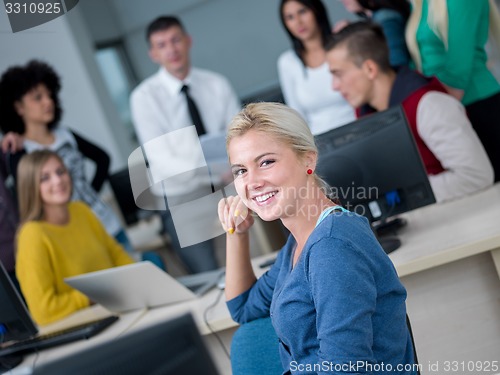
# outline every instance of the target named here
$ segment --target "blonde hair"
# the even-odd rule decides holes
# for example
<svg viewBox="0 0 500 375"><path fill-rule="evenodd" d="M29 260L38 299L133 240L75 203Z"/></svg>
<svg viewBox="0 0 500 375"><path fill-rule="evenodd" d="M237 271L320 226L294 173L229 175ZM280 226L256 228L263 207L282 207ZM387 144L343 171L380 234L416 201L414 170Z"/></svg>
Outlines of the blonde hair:
<svg viewBox="0 0 500 375"><path fill-rule="evenodd" d="M448 12L446 0L428 0L429 6L427 20L428 25L442 41L446 49L448 49ZM406 32L406 40L408 48L418 70L422 72L422 61L416 38L416 34L418 26L422 17L422 4L423 0L412 0L412 11L407 23ZM500 49L500 15L494 0L489 0L489 32L496 46Z"/></svg>
<svg viewBox="0 0 500 375"><path fill-rule="evenodd" d="M301 160L307 152L319 153L309 126L297 111L281 103L263 102L249 104L242 110L231 120L226 140L226 148L228 148L230 143L233 138L242 136L250 130L254 130L265 134L272 138L289 146ZM328 184L315 173L314 176L316 184L327 194L331 189Z"/></svg>
<svg viewBox="0 0 500 375"><path fill-rule="evenodd" d="M29 221L40 221L43 217L43 203L40 192L40 184L42 169L48 160L55 158L64 166L64 163L57 153L49 150L39 150L26 155L21 158L17 170L18 184L17 188L19 204L19 210L21 226Z"/></svg>

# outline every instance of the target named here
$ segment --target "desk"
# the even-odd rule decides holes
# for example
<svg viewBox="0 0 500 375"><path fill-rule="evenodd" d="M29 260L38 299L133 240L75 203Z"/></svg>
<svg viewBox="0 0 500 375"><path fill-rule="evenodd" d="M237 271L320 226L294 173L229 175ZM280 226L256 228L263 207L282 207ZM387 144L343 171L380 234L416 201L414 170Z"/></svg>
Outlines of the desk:
<svg viewBox="0 0 500 375"><path fill-rule="evenodd" d="M422 374L437 374L428 370L429 363L439 362L441 370L445 361L490 361L499 359L500 342L500 183L492 188L458 201L425 207L404 215L409 225L400 232L402 247L390 255L398 273L408 292L407 306L413 329L420 362L423 366ZM37 361L41 363L82 349L95 342L110 340L128 331L142 328L168 319L187 311L191 311L215 358L221 374L231 374L229 362L203 321L203 311L214 302L220 291L212 290L200 299L172 306L167 306L150 310L145 313L125 314L115 326L95 337L95 341L81 342L41 352ZM208 316L211 327L220 334L228 348L234 331L237 326L230 317L222 297ZM276 255L269 254L256 258L253 262L258 277L266 270L257 267L261 262ZM24 362L28 364L33 360L31 355Z"/></svg>
<svg viewBox="0 0 500 375"><path fill-rule="evenodd" d="M491 188L461 200L429 206L403 215L408 221L408 226L398 233L403 246L390 255L400 277L408 292L407 307L412 324L420 363L424 365L423 374L430 374L427 364L439 362L443 366L445 361L491 361L500 359L500 183Z"/></svg>
<svg viewBox="0 0 500 375"><path fill-rule="evenodd" d="M200 298L173 305L169 305L148 310L142 310L121 314L119 320L104 331L88 340L79 341L42 351L38 354L26 356L23 362L7 374L14 375L22 375L31 374L33 366L38 366L86 349L92 346L105 342L111 342L124 334L166 321L187 312L191 312L206 343L209 350L214 358L221 375L231 375L230 362L213 334L204 322L204 312L218 300L214 307L208 311L207 317L211 328L220 336L229 351L232 336L238 325L230 318L222 291L218 289L213 289ZM40 328L40 333L44 334L59 330L82 323L98 319L112 314L101 306L96 305L89 308L81 310L58 322ZM257 276L263 274L265 270L258 267L261 261L274 257L276 254L269 254L254 260Z"/></svg>

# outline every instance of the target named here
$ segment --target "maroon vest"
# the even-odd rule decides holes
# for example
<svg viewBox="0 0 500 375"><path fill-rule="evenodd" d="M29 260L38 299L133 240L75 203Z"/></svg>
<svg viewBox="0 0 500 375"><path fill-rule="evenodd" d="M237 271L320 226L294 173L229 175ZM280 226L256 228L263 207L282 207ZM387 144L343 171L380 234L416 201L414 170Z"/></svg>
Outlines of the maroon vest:
<svg viewBox="0 0 500 375"><path fill-rule="evenodd" d="M419 102L425 94L431 91L435 91L447 93L446 89L444 87L436 78L432 78L432 80L426 85L417 90L407 97L402 103L403 108L416 143L428 175L435 175L445 171L440 162L424 142L418 133L417 128L417 110Z"/></svg>

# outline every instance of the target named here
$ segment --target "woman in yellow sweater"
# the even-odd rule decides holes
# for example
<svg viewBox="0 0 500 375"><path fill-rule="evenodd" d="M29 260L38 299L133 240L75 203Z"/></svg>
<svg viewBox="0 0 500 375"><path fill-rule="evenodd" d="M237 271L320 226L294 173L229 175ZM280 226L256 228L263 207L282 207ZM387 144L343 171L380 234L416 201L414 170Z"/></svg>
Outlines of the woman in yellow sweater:
<svg viewBox="0 0 500 375"><path fill-rule="evenodd" d="M33 318L39 324L48 324L92 304L86 296L64 283L64 278L80 274L133 263L133 261L116 241L107 232L88 206L78 201L70 202L72 183L68 171L59 156L52 151L45 150L34 152L23 157L18 168L18 191L21 225L18 236L16 271L22 290Z"/></svg>

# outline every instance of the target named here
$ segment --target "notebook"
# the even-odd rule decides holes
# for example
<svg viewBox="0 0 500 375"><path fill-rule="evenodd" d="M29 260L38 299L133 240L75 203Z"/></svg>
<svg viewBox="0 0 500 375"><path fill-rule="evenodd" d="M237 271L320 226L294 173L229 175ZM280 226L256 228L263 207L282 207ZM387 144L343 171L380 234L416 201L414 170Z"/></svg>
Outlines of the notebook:
<svg viewBox="0 0 500 375"><path fill-rule="evenodd" d="M37 326L32 319L22 298L13 284L0 261L0 373L13 367L19 363L22 359L22 355L26 353L48 348L78 340L89 338L100 332L119 319L115 316L107 317L68 328L45 335L39 335Z"/></svg>
<svg viewBox="0 0 500 375"><path fill-rule="evenodd" d="M80 275L65 279L66 283L85 294L93 301L100 304L110 311L120 313L138 309L149 308L176 303L193 299L210 288L216 285L222 271L214 272L209 279L200 284L196 278L188 278L186 283L194 288L196 293L150 262L144 261L128 265Z"/></svg>

